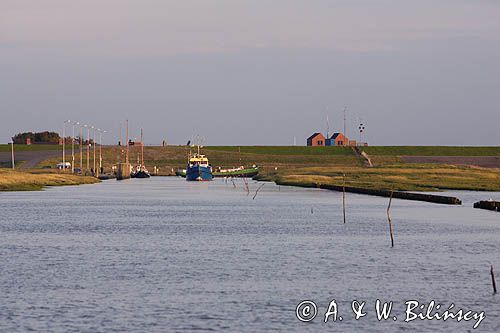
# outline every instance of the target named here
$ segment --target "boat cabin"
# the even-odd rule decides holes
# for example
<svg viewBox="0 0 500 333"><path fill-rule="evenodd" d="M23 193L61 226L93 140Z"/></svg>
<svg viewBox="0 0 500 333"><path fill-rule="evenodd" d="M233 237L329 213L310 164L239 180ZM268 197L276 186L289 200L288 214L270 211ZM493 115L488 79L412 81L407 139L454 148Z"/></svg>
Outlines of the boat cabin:
<svg viewBox="0 0 500 333"><path fill-rule="evenodd" d="M190 167L198 165L208 167L209 165L208 158L204 155L196 154L189 158L189 165Z"/></svg>

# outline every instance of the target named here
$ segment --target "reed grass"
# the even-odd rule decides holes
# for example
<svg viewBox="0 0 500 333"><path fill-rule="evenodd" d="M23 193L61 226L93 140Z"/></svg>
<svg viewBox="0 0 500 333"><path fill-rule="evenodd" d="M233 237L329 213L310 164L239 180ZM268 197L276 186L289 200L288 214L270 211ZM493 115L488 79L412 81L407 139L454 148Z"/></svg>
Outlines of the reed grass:
<svg viewBox="0 0 500 333"><path fill-rule="evenodd" d="M263 170L256 179L274 181L282 185L313 186L320 184L343 186L343 174L346 173L346 186L381 190L414 191L466 190L489 191L500 191L500 169L490 169L437 165L412 165L396 166L398 167L376 167L372 168L354 167L347 168L339 167L312 167L271 170Z"/></svg>
<svg viewBox="0 0 500 333"><path fill-rule="evenodd" d="M0 191L25 191L40 190L47 186L79 185L82 184L90 184L99 182L99 180L93 177L80 176L61 173L45 173L23 172L4 169L0 169Z"/></svg>

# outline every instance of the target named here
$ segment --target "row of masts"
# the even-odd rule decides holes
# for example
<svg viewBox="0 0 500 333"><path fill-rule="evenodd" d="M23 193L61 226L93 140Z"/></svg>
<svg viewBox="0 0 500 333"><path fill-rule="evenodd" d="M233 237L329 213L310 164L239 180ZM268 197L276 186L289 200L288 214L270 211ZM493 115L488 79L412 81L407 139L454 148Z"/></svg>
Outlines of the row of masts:
<svg viewBox="0 0 500 333"><path fill-rule="evenodd" d="M117 179L123 179L130 178L131 174L130 157L130 149L129 132L129 128L128 119L126 119L126 140L125 159L125 163L122 163L121 153L120 151L120 156L119 160L118 167ZM143 134L143 130L141 127L141 152L139 170L141 171L145 171L144 158L144 149ZM120 144L122 141L122 130L120 125ZM138 158L138 165L139 163L139 156Z"/></svg>
<svg viewBox="0 0 500 333"><path fill-rule="evenodd" d="M129 132L128 119L126 119L126 152L125 163L129 164L130 160L129 162ZM144 166L144 149L143 134L143 130L141 127L141 134L140 138L141 146L141 155L140 162L141 166ZM121 128L120 130L120 142L121 140Z"/></svg>

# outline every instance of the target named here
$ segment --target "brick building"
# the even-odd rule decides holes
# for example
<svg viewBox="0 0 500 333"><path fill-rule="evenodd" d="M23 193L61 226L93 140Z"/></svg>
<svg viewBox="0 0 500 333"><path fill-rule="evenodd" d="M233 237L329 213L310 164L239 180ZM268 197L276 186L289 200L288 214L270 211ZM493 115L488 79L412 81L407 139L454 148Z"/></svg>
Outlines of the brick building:
<svg viewBox="0 0 500 333"><path fill-rule="evenodd" d="M325 146L326 142L325 137L320 133L314 133L314 134L310 136L307 140L307 146Z"/></svg>
<svg viewBox="0 0 500 333"><path fill-rule="evenodd" d="M349 144L349 139L346 137L341 133L334 133L330 138L326 139L326 146L348 146Z"/></svg>

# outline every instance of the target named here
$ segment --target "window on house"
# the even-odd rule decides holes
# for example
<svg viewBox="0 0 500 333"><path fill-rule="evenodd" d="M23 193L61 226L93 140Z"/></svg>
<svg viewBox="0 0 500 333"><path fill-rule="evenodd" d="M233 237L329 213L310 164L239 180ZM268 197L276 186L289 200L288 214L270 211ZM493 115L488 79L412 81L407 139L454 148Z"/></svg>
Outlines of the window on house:
<svg viewBox="0 0 500 333"><path fill-rule="evenodd" d="M339 140L338 143L338 145L343 145L343 141Z"/></svg>

